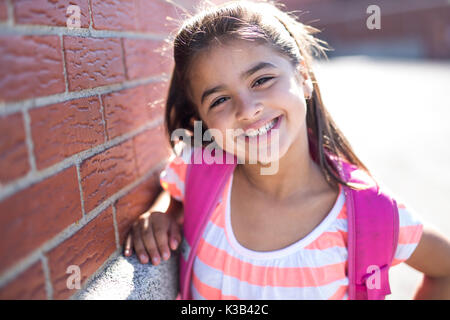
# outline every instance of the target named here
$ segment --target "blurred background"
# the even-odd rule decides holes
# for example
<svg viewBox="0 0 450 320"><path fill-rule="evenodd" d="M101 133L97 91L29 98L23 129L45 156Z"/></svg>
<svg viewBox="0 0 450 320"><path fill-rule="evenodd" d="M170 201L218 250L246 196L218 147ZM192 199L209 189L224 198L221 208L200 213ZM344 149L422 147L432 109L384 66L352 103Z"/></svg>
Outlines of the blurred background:
<svg viewBox="0 0 450 320"><path fill-rule="evenodd" d="M359 55L378 57L428 59L450 59L450 47L449 0L431 0L427 1L413 0L399 0L395 1L383 0L285 0L280 2L285 4L289 11L298 10L296 14L302 22L309 24L321 30L320 38L328 42L335 49L328 55L331 57ZM367 23L372 24L374 20L370 18L375 13L379 14L379 28L368 29ZM371 6L378 7L376 12Z"/></svg>
<svg viewBox="0 0 450 320"><path fill-rule="evenodd" d="M417 0L382 1L348 0L287 0L283 2L289 10L301 10L297 15L300 20L321 30L317 36L328 43L335 50L328 52L329 61L321 60L315 64L315 71L326 106L360 158L385 185L426 223L431 224L448 237L450 236L450 205L447 198L450 193L450 87L450 0L421 1ZM386 299L411 299L421 280L421 274L403 263L392 268L390 272L392 293ZM369 29L366 22L373 13L366 12L370 5L378 5L380 14L379 29Z"/></svg>
<svg viewBox="0 0 450 320"><path fill-rule="evenodd" d="M171 152L163 128L163 111L168 79L174 63L166 41L185 12L194 13L199 0L0 0L0 299L68 299L83 291L93 292L93 298L132 298L128 290L139 291L139 277L130 260L120 258L124 237L134 219L148 207L160 190L158 176ZM373 0L288 0L280 1L303 22L319 29L318 37L330 44L329 59L318 60L314 67L326 106L358 155L376 177L424 221L450 237L450 172L450 125L450 0ZM387 299L411 299L421 275L404 263L391 269L391 294ZM163 263L160 268L149 266L146 272L157 270L150 282L152 292L160 292L165 279L159 272L165 268ZM68 285L68 266L79 266L81 289ZM109 269L123 274L97 282L96 291L88 291L92 284ZM79 26L68 28L69 19L78 15ZM142 290L149 292L148 279Z"/></svg>

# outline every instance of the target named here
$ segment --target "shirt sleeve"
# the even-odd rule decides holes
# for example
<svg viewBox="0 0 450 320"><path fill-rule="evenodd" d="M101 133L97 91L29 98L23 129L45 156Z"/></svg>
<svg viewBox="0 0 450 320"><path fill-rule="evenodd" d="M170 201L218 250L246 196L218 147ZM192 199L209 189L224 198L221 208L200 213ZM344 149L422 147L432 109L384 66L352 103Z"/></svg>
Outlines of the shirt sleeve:
<svg viewBox="0 0 450 320"><path fill-rule="evenodd" d="M165 190L175 199L181 202L184 202L186 172L187 166L190 160L191 152L190 148L186 145L182 145L182 147L177 150L182 150L172 155L164 170L161 173L159 178L161 187Z"/></svg>
<svg viewBox="0 0 450 320"><path fill-rule="evenodd" d="M398 243L394 258L392 264L392 266L398 265L402 262L406 261L412 254L416 248L421 238L423 230L423 223L421 218L411 207L407 207L402 201L397 202L399 217L399 234Z"/></svg>

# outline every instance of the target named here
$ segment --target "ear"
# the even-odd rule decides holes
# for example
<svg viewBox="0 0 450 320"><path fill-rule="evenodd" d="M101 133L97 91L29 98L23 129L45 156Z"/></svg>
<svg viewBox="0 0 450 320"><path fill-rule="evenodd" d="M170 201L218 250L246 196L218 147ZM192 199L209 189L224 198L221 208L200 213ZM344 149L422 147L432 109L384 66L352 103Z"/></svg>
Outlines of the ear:
<svg viewBox="0 0 450 320"><path fill-rule="evenodd" d="M189 121L192 126L194 126L195 122L195 121L199 121L199 118L196 116L192 116Z"/></svg>
<svg viewBox="0 0 450 320"><path fill-rule="evenodd" d="M305 98L308 99L312 96L313 90L313 85L311 79L308 74L303 64L300 64L297 68L297 72L296 74L299 84L301 84L305 95Z"/></svg>
<svg viewBox="0 0 450 320"><path fill-rule="evenodd" d="M310 99L312 97L313 89L314 91L313 84L310 78L309 77L304 81L303 85L303 89L305 96L306 99Z"/></svg>

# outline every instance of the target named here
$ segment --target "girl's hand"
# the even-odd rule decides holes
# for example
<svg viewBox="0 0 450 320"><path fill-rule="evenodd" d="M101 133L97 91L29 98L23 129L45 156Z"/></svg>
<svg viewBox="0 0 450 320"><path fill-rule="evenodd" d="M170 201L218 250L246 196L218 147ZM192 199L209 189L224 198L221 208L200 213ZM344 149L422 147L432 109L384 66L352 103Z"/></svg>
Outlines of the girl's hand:
<svg viewBox="0 0 450 320"><path fill-rule="evenodd" d="M170 212L166 213L155 211L153 212L147 212L143 214L133 223L132 227L125 240L124 251L124 256L131 256L132 252L132 245L134 247L136 254L141 263L145 264L149 262L149 256L153 265L158 265L162 258L167 261L170 257L169 243L172 250L176 250L181 240L182 215Z"/></svg>

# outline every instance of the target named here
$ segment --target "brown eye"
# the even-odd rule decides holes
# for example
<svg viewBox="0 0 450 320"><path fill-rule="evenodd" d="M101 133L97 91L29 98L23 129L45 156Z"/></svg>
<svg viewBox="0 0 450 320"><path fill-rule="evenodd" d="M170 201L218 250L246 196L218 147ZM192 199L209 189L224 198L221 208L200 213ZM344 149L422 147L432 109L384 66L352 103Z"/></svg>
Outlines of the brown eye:
<svg viewBox="0 0 450 320"><path fill-rule="evenodd" d="M266 82L274 78L275 77L265 77L258 79L255 83L256 86L260 86ZM221 104L222 103L221 101L222 99L226 99L225 97L221 97L214 102L213 103L210 107L210 109L214 108L216 106Z"/></svg>
<svg viewBox="0 0 450 320"><path fill-rule="evenodd" d="M272 77L265 77L258 79L255 83L255 84L259 83L261 83L256 86L258 86L274 78ZM262 82L262 83L260 82L261 80Z"/></svg>
<svg viewBox="0 0 450 320"><path fill-rule="evenodd" d="M221 103L217 103L223 99L225 99L225 97L223 97L218 99L210 106L210 109L214 107L219 104Z"/></svg>

